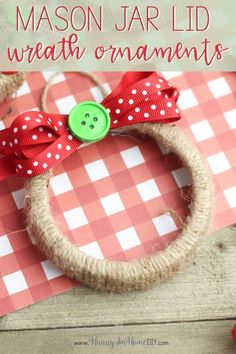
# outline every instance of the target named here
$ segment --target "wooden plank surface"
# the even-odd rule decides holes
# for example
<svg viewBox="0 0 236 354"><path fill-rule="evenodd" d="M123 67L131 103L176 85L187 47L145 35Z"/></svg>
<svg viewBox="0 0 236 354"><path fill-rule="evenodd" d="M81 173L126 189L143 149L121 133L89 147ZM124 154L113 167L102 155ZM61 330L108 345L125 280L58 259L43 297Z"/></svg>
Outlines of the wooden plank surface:
<svg viewBox="0 0 236 354"><path fill-rule="evenodd" d="M230 338L231 328L236 322L236 228L232 226L207 238L194 261L188 266L186 270L170 281L155 287L151 290L122 295L97 292L81 286L68 292L0 318L0 353L8 354L35 353L72 353L77 352L94 353L102 353L111 352L111 348L105 345L89 346L73 345L77 341L91 341L93 337L101 341L127 337L140 339L153 338L162 341L168 341L170 345L150 346L140 346L120 345L115 348L114 352L121 353L140 353L147 352L191 354L211 354L236 353L236 344Z"/></svg>
<svg viewBox="0 0 236 354"><path fill-rule="evenodd" d="M55 353L59 354L72 353L137 353L184 354L221 354L228 353L232 354L236 352L236 343L230 338L230 331L233 324L232 320L222 320L218 321L213 321L182 323L171 323L155 325L141 325L100 327L46 330L22 331L4 332L0 333L0 352L6 354L51 354Z"/></svg>
<svg viewBox="0 0 236 354"><path fill-rule="evenodd" d="M151 290L122 295L102 293L81 287L18 311L7 316L0 318L0 330L13 329L46 328L59 328L90 326L148 323L158 323L178 321L189 321L232 318L236 316L236 229L232 227L208 237L205 241L194 262L183 272L170 281L155 287Z"/></svg>

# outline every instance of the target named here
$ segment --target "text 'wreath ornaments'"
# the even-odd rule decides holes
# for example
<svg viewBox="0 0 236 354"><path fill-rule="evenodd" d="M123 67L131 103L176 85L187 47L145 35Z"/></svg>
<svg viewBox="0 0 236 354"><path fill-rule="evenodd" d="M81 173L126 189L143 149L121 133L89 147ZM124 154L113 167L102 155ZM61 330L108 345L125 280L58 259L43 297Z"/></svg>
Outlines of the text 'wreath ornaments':
<svg viewBox="0 0 236 354"><path fill-rule="evenodd" d="M21 72L0 72L0 103L4 101L6 98L12 94L17 91L17 90L23 83L25 79L26 75L25 73Z"/></svg>
<svg viewBox="0 0 236 354"><path fill-rule="evenodd" d="M25 177L26 199L25 211L27 218L27 227L35 238L40 249L47 257L67 275L91 287L116 292L123 292L141 289L146 289L154 283L162 281L172 276L191 259L202 240L208 231L212 215L213 205L213 191L211 179L204 161L200 153L187 137L174 125L162 124L176 121L181 117L176 104L178 96L178 90L155 72L147 73L143 72L137 73L131 72L125 74L117 88L99 104L92 102L83 102L75 107L68 116L38 112L27 112L19 115L9 128L0 132L1 146L0 153L5 155L0 162L0 178L4 179L16 171L20 177ZM49 205L48 187L50 178L50 169L68 156L79 147L83 141L90 142L102 139L109 131L118 127L126 131L131 129L151 137L154 141L162 143L179 156L190 173L192 184L192 196L191 213L178 238L162 251L145 257L141 259L125 262L95 259L81 251L64 236L57 227ZM91 76L92 80L96 82L95 76Z"/></svg>

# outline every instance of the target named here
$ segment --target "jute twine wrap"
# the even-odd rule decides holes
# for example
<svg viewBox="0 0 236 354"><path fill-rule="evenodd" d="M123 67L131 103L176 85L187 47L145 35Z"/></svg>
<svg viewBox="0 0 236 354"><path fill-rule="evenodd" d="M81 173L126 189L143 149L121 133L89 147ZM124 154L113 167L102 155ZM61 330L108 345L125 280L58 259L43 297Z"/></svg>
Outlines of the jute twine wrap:
<svg viewBox="0 0 236 354"><path fill-rule="evenodd" d="M41 98L41 107L42 111L47 112L48 112L47 101L48 92L56 77L61 73L55 72L48 81L43 90ZM105 98L108 94L107 90L104 87L102 82L99 77L92 73L83 72L79 72L78 75L82 76L87 78L99 88L103 97Z"/></svg>
<svg viewBox="0 0 236 354"><path fill-rule="evenodd" d="M17 89L21 86L25 79L26 75L25 73L20 72L12 75L7 75L0 73L0 103L6 99L6 98L12 94L17 91Z"/></svg>
<svg viewBox="0 0 236 354"><path fill-rule="evenodd" d="M141 259L125 262L106 260L99 260L85 254L65 236L60 232L52 215L49 200L48 189L50 178L50 171L39 176L26 180L25 185L26 190L25 207L25 212L27 216L27 227L35 238L40 249L47 257L67 275L93 288L116 292L125 292L142 289L146 289L155 283L163 281L171 277L191 259L208 231L212 215L213 205L213 191L211 179L204 161L200 153L187 137L174 125L145 123L128 127L125 131L133 129L142 134L148 134L154 141L162 143L178 155L190 173L192 184L192 198L191 213L179 237L164 250Z"/></svg>

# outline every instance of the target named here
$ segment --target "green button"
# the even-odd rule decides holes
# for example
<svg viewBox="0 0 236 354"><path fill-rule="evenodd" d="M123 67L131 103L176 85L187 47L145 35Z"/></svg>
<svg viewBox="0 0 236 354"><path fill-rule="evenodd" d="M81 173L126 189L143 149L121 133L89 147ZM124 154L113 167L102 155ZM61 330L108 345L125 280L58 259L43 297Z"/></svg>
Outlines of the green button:
<svg viewBox="0 0 236 354"><path fill-rule="evenodd" d="M84 142L93 142L98 141L104 138L107 134L109 130L110 126L110 117L106 109L101 105L95 102L85 101L75 106L72 110L69 115L68 122L68 126L73 136Z"/></svg>

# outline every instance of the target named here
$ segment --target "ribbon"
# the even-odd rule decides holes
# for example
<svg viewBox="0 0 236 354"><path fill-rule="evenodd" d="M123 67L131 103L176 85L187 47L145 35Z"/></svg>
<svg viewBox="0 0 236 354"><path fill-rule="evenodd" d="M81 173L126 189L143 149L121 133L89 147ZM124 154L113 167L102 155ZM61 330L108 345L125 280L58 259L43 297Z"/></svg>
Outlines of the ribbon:
<svg viewBox="0 0 236 354"><path fill-rule="evenodd" d="M8 75L13 75L17 73L18 72L12 72L14 71L8 72L4 72L6 71L0 73L3 73L1 74Z"/></svg>
<svg viewBox="0 0 236 354"><path fill-rule="evenodd" d="M36 176L52 168L73 153L82 143L73 136L70 132L67 125L68 115L52 114L36 111L30 111L21 114L15 119L9 128L0 131L0 153L2 157L0 160L0 180L4 180L9 176L15 173L24 178ZM123 77L117 88L100 103L106 108L110 115L111 121L110 130L132 124L148 122L159 123L168 123L176 121L180 119L180 114L176 104L179 94L178 90L155 72L128 72Z"/></svg>

